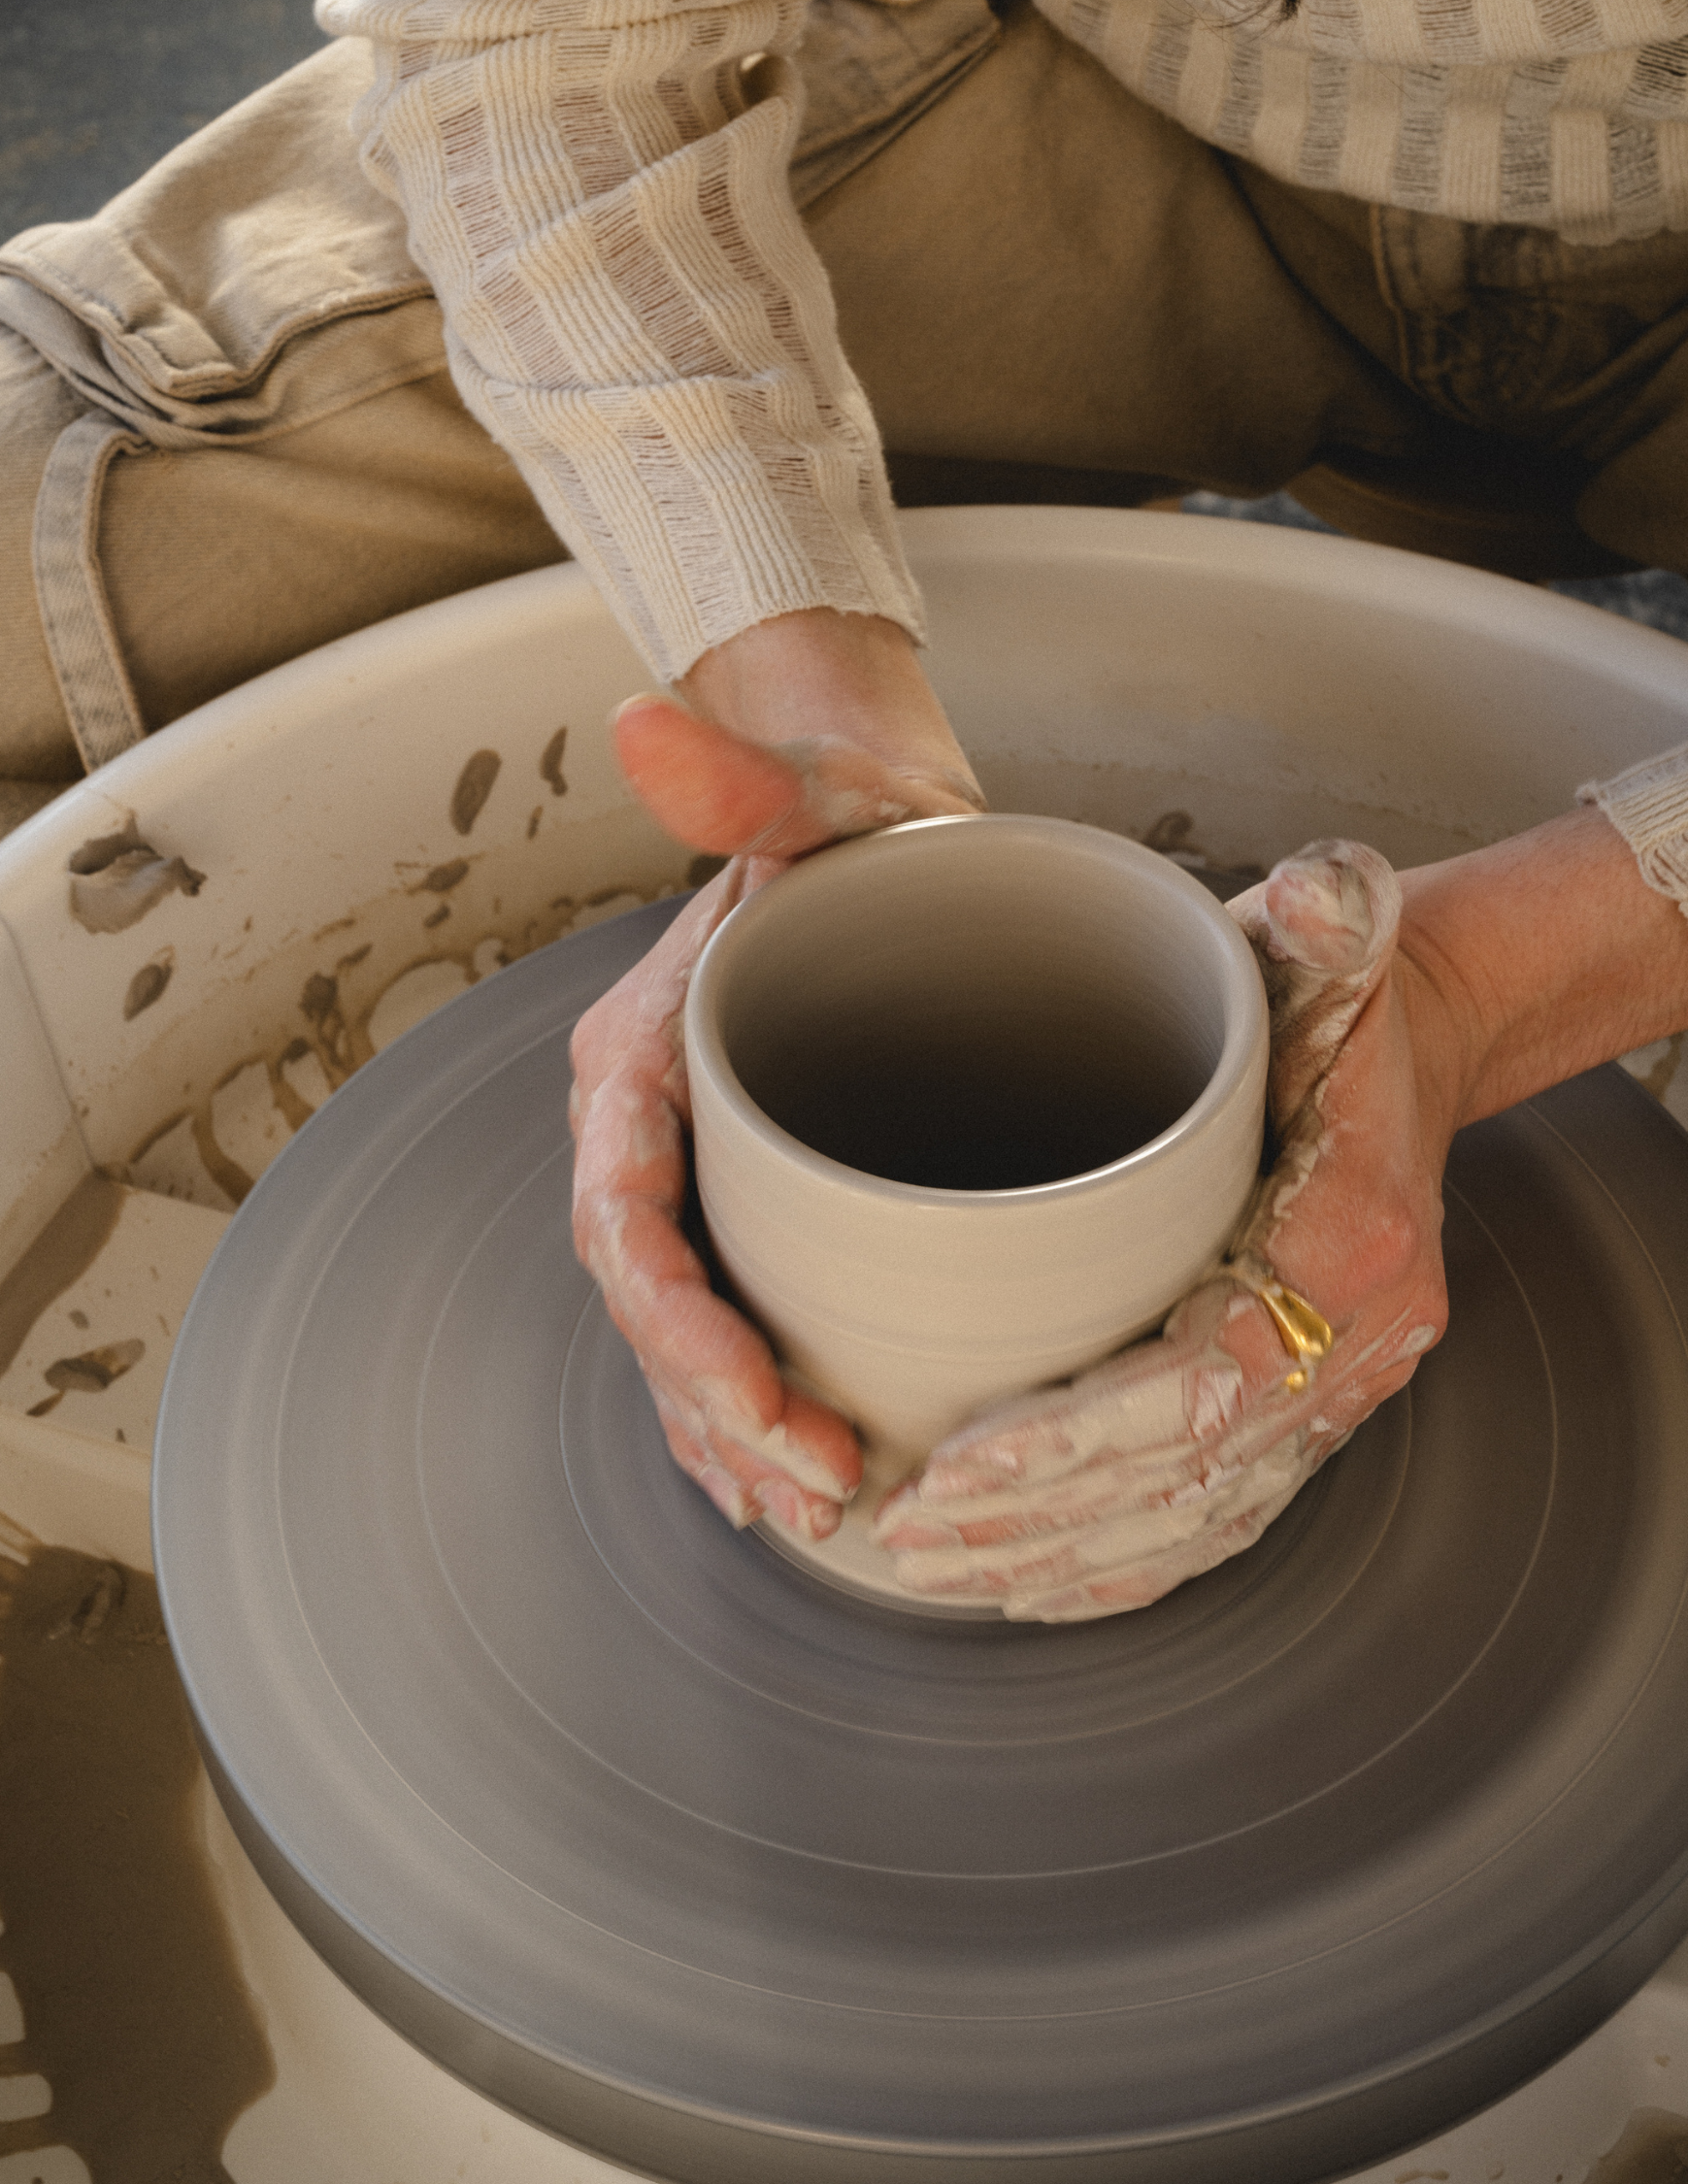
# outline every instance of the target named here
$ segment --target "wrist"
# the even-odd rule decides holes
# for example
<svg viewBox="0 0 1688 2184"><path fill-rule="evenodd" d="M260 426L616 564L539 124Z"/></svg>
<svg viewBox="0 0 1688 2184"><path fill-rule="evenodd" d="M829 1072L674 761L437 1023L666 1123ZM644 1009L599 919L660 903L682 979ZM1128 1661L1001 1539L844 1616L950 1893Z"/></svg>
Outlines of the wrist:
<svg viewBox="0 0 1688 2184"><path fill-rule="evenodd" d="M1624 840L1600 813L1585 808L1485 849L1400 875L1404 903L1399 952L1444 1085L1439 1096L1457 1126L1495 1112L1543 1088L1688 1025L1688 922L1671 901L1648 889Z"/></svg>
<svg viewBox="0 0 1688 2184"><path fill-rule="evenodd" d="M1409 896L1404 907L1391 980L1394 999L1406 1021L1414 1080L1421 1141L1439 1173L1455 1133L1481 1110L1489 1044L1480 1008L1455 964L1447 961L1434 943L1434 935L1414 927Z"/></svg>
<svg viewBox="0 0 1688 2184"><path fill-rule="evenodd" d="M677 685L688 706L702 717L768 748L799 743L846 744L872 754L896 776L950 791L963 804L981 808L985 799L906 630L883 617L815 608L758 623L702 656Z"/></svg>

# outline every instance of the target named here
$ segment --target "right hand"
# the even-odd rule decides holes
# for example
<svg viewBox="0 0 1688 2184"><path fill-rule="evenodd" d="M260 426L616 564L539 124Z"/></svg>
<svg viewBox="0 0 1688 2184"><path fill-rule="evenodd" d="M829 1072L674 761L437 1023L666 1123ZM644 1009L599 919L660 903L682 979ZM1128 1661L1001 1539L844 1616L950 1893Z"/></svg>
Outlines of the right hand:
<svg viewBox="0 0 1688 2184"><path fill-rule="evenodd" d="M830 842L912 818L974 811L983 800L904 633L887 623L816 612L760 625L703 660L681 686L697 712L656 697L632 700L616 716L617 753L632 784L669 833L733 860L683 910L652 951L579 1020L574 1036L575 1241L580 1259L601 1285L612 1318L635 1350L676 1460L738 1527L766 1512L812 1539L830 1536L862 1476L854 1432L835 1411L785 1385L766 1339L712 1289L681 1229L691 1116L681 1030L686 990L705 944L731 909L798 857Z"/></svg>
<svg viewBox="0 0 1688 2184"><path fill-rule="evenodd" d="M1253 1543L1331 1452L1408 1376L1446 1324L1440 1182L1457 1111L1460 1048L1440 997L1398 953L1402 887L1384 858L1358 844L1323 841L1277 864L1268 880L1227 906L1253 944L1272 1009L1269 1108L1278 1151L1221 1264L1180 1302L1158 1336L1138 1341L1071 1380L1013 1399L961 1427L877 1514L877 1538L896 1554L899 1580L918 1593L993 1600L1009 1618L1069 1622L1142 1606ZM1287 1287L1311 1348L1292 1357L1265 1300Z"/></svg>

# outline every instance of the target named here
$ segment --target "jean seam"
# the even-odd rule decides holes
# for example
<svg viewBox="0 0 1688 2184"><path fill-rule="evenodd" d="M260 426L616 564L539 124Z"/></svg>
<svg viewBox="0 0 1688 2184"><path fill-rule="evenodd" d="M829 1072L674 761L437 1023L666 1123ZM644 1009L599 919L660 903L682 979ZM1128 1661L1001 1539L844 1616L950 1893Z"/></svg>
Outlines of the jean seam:
<svg viewBox="0 0 1688 2184"><path fill-rule="evenodd" d="M66 426L50 449L38 489L32 539L32 560L42 630L74 741L89 773L141 741L146 728L119 646L98 561L98 530L104 484L112 461L119 452L142 451L145 443L111 418L91 409Z"/></svg>

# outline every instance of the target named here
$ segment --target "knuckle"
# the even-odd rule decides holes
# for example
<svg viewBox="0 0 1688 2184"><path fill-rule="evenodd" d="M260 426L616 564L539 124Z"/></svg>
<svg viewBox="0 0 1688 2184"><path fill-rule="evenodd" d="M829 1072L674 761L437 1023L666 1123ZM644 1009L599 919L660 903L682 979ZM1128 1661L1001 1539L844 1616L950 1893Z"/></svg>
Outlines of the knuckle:
<svg viewBox="0 0 1688 2184"><path fill-rule="evenodd" d="M1419 1257L1422 1245L1418 1221L1407 1211L1380 1210L1369 1224L1368 1242L1374 1275L1391 1284L1410 1274Z"/></svg>
<svg viewBox="0 0 1688 2184"><path fill-rule="evenodd" d="M599 1073L599 1060L603 1045L601 1012L605 1004L600 1000L578 1020L570 1040L570 1056L577 1082L577 1092L582 1083L591 1083Z"/></svg>
<svg viewBox="0 0 1688 2184"><path fill-rule="evenodd" d="M1445 1295L1440 1274L1438 1233L1410 1208L1384 1208L1376 1209L1367 1223L1365 1248L1367 1271L1374 1287L1393 1290L1408 1286L1425 1291L1427 1307L1437 1297L1445 1317Z"/></svg>

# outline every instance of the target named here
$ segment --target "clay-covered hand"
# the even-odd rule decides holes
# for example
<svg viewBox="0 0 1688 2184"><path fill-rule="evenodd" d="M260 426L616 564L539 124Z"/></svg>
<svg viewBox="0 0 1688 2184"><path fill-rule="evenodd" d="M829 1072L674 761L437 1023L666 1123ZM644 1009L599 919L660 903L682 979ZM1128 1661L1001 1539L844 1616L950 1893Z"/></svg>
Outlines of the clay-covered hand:
<svg viewBox="0 0 1688 2184"><path fill-rule="evenodd" d="M1136 1343L1072 1382L1000 1406L939 1445L920 1477L887 1500L877 1526L904 1582L930 1595L994 1599L1014 1618L1076 1621L1142 1605L1253 1543L1322 1462L1380 1402L1402 1386L1445 1326L1439 1189L1452 1124L1421 1049L1436 1044L1416 1021L1431 1004L1396 948L1402 890L1384 858L1358 844L1314 843L1229 906L1256 948L1271 1002L1270 1109L1280 1152L1244 1220L1225 1266L1177 1306L1159 1337ZM1327 1354L1293 1354L1261 1294L1277 1284L1309 1303L1332 1336ZM1304 1323L1316 1353L1323 1329Z"/></svg>
<svg viewBox="0 0 1688 2184"><path fill-rule="evenodd" d="M681 1029L686 990L704 945L734 906L801 854L830 842L914 817L975 811L979 793L922 681L911 690L895 642L853 630L877 643L916 726L900 751L889 733L884 756L844 732L767 746L655 698L632 701L616 717L617 749L628 778L668 830L702 849L739 854L682 911L654 949L579 1022L574 1038L575 1240L579 1258L601 1284L612 1319L636 1351L676 1459L737 1526L767 1512L814 1539L831 1535L862 1473L853 1431L834 1411L786 1386L763 1336L711 1289L705 1269L682 1232L690 1114Z"/></svg>

